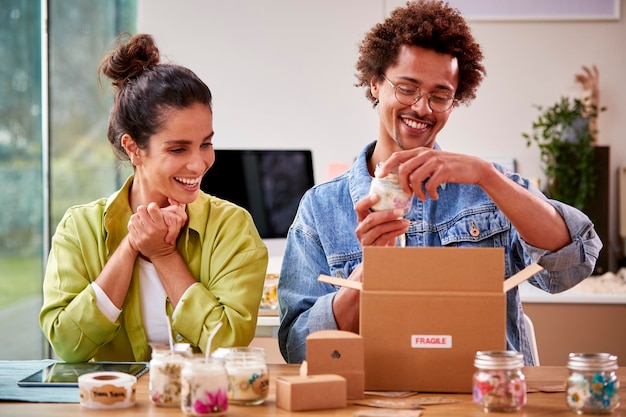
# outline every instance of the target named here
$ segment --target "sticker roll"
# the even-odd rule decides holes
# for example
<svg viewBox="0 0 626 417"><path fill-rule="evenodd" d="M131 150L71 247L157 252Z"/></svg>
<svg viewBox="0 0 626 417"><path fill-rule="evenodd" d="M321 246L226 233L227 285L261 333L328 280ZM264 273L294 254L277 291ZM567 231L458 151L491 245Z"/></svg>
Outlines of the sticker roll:
<svg viewBox="0 0 626 417"><path fill-rule="evenodd" d="M84 374L78 377L78 381L81 406L93 409L106 409L127 408L135 405L136 389L137 378L133 375L121 372L105 371Z"/></svg>

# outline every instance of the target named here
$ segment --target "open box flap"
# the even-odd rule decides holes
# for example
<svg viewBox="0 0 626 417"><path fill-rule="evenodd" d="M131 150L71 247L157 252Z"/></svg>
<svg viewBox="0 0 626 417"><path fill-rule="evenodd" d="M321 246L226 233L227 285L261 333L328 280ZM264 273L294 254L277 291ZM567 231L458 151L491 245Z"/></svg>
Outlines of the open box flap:
<svg viewBox="0 0 626 417"><path fill-rule="evenodd" d="M544 269L539 264L533 263L504 281L503 284L503 292L505 293L514 288L534 275ZM318 277L318 281L342 287L346 287L358 290L362 290L363 284L364 283L356 281L334 277L322 274Z"/></svg>

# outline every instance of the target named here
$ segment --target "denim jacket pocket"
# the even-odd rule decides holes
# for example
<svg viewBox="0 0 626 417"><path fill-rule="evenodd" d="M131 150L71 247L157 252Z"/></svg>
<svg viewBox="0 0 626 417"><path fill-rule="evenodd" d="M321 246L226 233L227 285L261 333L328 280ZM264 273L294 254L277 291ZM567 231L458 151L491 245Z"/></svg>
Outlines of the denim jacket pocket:
<svg viewBox="0 0 626 417"><path fill-rule="evenodd" d="M330 275L335 277L342 278L347 278L352 272L362 261L362 256L359 252L359 254L355 254L338 259L334 262L330 264Z"/></svg>
<svg viewBox="0 0 626 417"><path fill-rule="evenodd" d="M507 244L509 232L511 228L510 222L500 211L490 206L480 210L473 209L471 213L462 214L451 220L437 227L440 240L443 246L458 246L501 247Z"/></svg>

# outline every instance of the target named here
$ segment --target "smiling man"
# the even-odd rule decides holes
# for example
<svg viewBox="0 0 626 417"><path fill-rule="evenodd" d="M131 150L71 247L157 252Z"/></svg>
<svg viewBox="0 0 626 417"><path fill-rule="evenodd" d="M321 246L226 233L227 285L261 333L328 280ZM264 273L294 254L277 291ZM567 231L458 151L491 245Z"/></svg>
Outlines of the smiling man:
<svg viewBox="0 0 626 417"><path fill-rule="evenodd" d="M377 140L365 146L350 170L341 176L313 188L305 194L289 232L278 288L280 315L279 343L284 359L293 364L306 359L306 336L312 332L329 328L359 332L359 291L345 287L339 288L316 281L320 273L362 282L362 247L367 246L393 246L399 236L410 246L503 247L505 256L504 280L535 261L545 269L530 280L531 284L551 293L561 292L572 287L591 274L602 245L589 218L575 208L547 198L526 179L477 157L442 151L436 137L459 104L470 104L486 73L482 63L483 55L468 26L458 11L444 2L421 0L394 10L385 21L374 26L361 42L357 70L358 86L365 88L365 95L378 110L379 128ZM403 218L401 209L372 211L378 197L368 195L374 169L380 162L383 176L397 168L400 187L414 196L411 209ZM517 289L507 292L507 348L523 353L527 366L533 363L523 319L523 312ZM403 317L407 320L432 319L427 317Z"/></svg>

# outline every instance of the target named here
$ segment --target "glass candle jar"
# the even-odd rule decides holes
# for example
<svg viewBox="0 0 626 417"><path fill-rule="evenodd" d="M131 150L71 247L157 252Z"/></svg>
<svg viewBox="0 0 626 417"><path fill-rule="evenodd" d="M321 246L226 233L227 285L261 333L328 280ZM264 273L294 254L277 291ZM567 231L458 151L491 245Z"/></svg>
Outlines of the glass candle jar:
<svg viewBox="0 0 626 417"><path fill-rule="evenodd" d="M185 414L194 416L221 415L227 411L228 407L228 376L222 359L210 357L194 357L185 360L181 375L181 409Z"/></svg>
<svg viewBox="0 0 626 417"><path fill-rule="evenodd" d="M578 414L611 414L619 405L619 380L615 373L618 367L616 356L605 353L570 353L567 364L568 372L568 377L566 385L566 401L571 410Z"/></svg>
<svg viewBox="0 0 626 417"><path fill-rule="evenodd" d="M243 347L235 347L222 350L225 361L225 366L229 377L228 394L229 403L239 405L255 405L262 404L268 395L269 389L269 374L265 359L265 352L263 348Z"/></svg>
<svg viewBox="0 0 626 417"><path fill-rule="evenodd" d="M412 201L412 194L407 194L401 189L398 181L397 168L393 170L383 178L379 177L382 167L382 163L378 163L375 170L374 177L372 180L370 188L370 195L378 195L379 199L377 203L372 206L372 210L377 211L389 209L395 209L399 208L403 210L405 214L409 212Z"/></svg>
<svg viewBox="0 0 626 417"><path fill-rule="evenodd" d="M279 276L278 274L266 274L262 296L260 306L261 309L272 310L278 310L277 287Z"/></svg>
<svg viewBox="0 0 626 417"><path fill-rule="evenodd" d="M150 362L149 385L149 394L151 402L158 406L169 407L180 407L181 382L181 372L186 351L176 350L172 351L168 345L152 345L152 358Z"/></svg>
<svg viewBox="0 0 626 417"><path fill-rule="evenodd" d="M478 351L475 356L474 365L476 369L473 378L473 399L475 403L482 407L483 411L488 412L492 411L509 412L519 411L527 402L527 393L525 377L522 371L523 364L523 354L513 351Z"/></svg>

